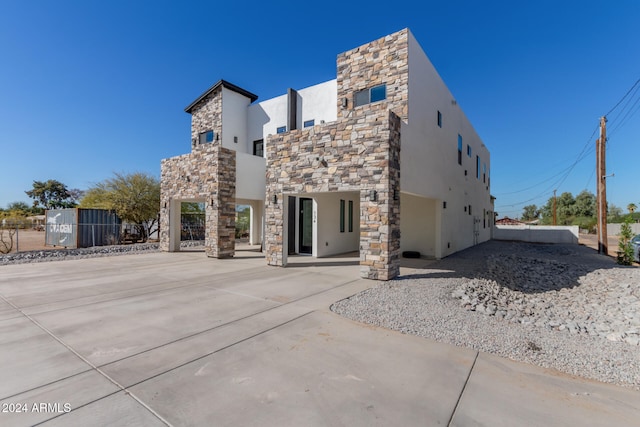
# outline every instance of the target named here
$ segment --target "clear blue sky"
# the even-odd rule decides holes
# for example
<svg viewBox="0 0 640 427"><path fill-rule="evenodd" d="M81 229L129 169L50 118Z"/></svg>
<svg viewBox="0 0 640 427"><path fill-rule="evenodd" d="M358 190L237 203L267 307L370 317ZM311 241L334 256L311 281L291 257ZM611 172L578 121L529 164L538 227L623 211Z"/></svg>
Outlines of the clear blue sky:
<svg viewBox="0 0 640 427"><path fill-rule="evenodd" d="M525 204L543 205L553 192L595 190L595 137L590 138L601 116L607 113L640 77L640 1L634 0L597 1L593 0L479 1L474 0L325 2L241 1L95 1L1 0L0 13L0 207L15 201L32 202L25 194L35 180L57 179L71 188L84 189L119 172L147 172L159 177L160 159L190 152L190 116L182 110L221 77L260 96L259 101L283 94L288 87L298 89L335 78L336 54L406 27L412 31L491 152L491 193L497 197L496 208L500 215L519 216ZM640 91L632 93L609 117L608 172L616 175L608 180L608 201L625 209L631 201L640 207ZM562 172L576 161L586 146L586 155L564 180Z"/></svg>

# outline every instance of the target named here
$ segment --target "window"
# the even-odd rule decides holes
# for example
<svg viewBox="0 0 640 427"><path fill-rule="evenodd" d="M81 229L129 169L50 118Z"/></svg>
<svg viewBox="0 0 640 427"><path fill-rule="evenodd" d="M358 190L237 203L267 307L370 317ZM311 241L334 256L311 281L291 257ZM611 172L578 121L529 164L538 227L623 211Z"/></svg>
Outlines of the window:
<svg viewBox="0 0 640 427"><path fill-rule="evenodd" d="M472 150L470 145L467 145L467 153L468 157L472 157Z"/></svg>
<svg viewBox="0 0 640 427"><path fill-rule="evenodd" d="M349 232L353 232L353 202L354 201L350 200L348 206L348 230Z"/></svg>
<svg viewBox="0 0 640 427"><path fill-rule="evenodd" d="M471 215L472 215L472 207L470 204L468 207L468 214Z"/></svg>
<svg viewBox="0 0 640 427"><path fill-rule="evenodd" d="M476 176L479 181L480 178L480 160L479 156L476 156Z"/></svg>
<svg viewBox="0 0 640 427"><path fill-rule="evenodd" d="M438 127L442 128L442 115L440 111L437 111L437 123Z"/></svg>
<svg viewBox="0 0 640 427"><path fill-rule="evenodd" d="M199 143L202 144L209 143L213 142L214 138L214 133L212 130L208 130L210 131L203 132L199 134Z"/></svg>
<svg viewBox="0 0 640 427"><path fill-rule="evenodd" d="M359 91L355 93L355 98L354 103L356 107L384 100L386 99L386 84L375 86L375 87Z"/></svg>
<svg viewBox="0 0 640 427"><path fill-rule="evenodd" d="M486 183L486 176L487 170L486 163L483 163L483 183Z"/></svg>
<svg viewBox="0 0 640 427"><path fill-rule="evenodd" d="M458 164L461 165L462 165L462 148L463 144L461 135L458 134Z"/></svg>
<svg viewBox="0 0 640 427"><path fill-rule="evenodd" d="M277 128L277 132L278 134L285 133L287 131L287 127L286 126L282 126Z"/></svg>
<svg viewBox="0 0 640 427"><path fill-rule="evenodd" d="M305 121L304 122L303 126L306 128L306 127L310 127L314 126L315 122L315 120L314 119Z"/></svg>
<svg viewBox="0 0 640 427"><path fill-rule="evenodd" d="M341 233L345 231L345 222L344 218L345 214L345 200L341 199L340 202L340 231Z"/></svg>
<svg viewBox="0 0 640 427"><path fill-rule="evenodd" d="M253 155L264 157L264 144L263 139L261 139L253 142Z"/></svg>

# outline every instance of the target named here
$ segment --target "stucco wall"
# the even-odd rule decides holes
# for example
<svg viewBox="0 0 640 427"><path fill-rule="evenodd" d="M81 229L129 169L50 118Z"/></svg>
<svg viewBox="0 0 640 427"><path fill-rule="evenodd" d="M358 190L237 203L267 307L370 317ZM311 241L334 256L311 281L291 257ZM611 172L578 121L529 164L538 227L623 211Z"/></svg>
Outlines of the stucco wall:
<svg viewBox="0 0 640 427"><path fill-rule="evenodd" d="M245 153L252 153L252 145L250 151L247 135L247 122L248 118L247 109L250 103L250 99L233 91L223 87L222 90L222 132L221 139L223 147ZM234 138L238 138L236 143Z"/></svg>
<svg viewBox="0 0 640 427"><path fill-rule="evenodd" d="M520 241L538 243L563 243L578 244L579 234L578 226L539 226L517 225L496 225L493 231L493 240L499 240Z"/></svg>

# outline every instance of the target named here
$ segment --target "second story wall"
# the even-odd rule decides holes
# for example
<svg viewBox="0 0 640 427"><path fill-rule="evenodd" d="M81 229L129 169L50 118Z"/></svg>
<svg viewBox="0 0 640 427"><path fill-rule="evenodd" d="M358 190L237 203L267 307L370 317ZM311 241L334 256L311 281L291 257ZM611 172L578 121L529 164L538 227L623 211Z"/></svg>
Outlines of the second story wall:
<svg viewBox="0 0 640 427"><path fill-rule="evenodd" d="M296 97L296 103L290 103L289 94L283 95L250 105L247 110L248 126L247 134L248 152L253 154L253 142L262 139L266 145L268 135L277 135L280 128L287 132L291 131L289 122L290 118L289 105L296 105L296 129L303 129L306 121L313 120L315 125L319 125L323 121L328 123L336 120L336 80L332 80L296 91L290 93Z"/></svg>
<svg viewBox="0 0 640 427"><path fill-rule="evenodd" d="M209 94L196 105L191 111L192 118L191 123L191 145L194 150L200 144L200 134L204 133L208 131L213 131L213 142L219 139L222 129L222 87Z"/></svg>
<svg viewBox="0 0 640 427"><path fill-rule="evenodd" d="M250 103L250 99L230 89L222 88L222 125L221 136L222 146L240 152L247 153L251 153L247 134L248 108Z"/></svg>

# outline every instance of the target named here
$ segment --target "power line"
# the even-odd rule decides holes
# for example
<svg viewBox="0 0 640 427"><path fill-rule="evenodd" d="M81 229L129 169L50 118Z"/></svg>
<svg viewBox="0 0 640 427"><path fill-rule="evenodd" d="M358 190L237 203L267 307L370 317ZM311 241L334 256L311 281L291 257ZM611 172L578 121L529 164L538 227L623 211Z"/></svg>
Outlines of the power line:
<svg viewBox="0 0 640 427"><path fill-rule="evenodd" d="M604 115L605 117L607 116L617 108L635 87L639 84L640 84L640 79L638 79L634 84L620 100L615 104L613 108L612 108Z"/></svg>

